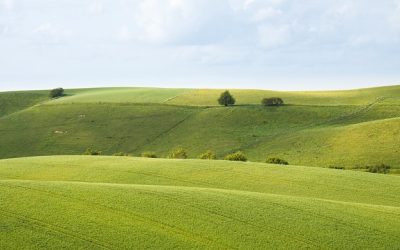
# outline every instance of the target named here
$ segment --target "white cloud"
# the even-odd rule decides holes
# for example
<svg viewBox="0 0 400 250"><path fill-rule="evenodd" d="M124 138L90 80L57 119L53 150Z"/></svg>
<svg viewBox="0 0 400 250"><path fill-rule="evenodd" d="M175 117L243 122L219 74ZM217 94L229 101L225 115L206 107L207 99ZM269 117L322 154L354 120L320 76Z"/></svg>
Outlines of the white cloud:
<svg viewBox="0 0 400 250"><path fill-rule="evenodd" d="M282 14L282 10L271 7L265 7L267 8L262 8L256 11L255 12L252 18L253 20L257 22L264 21L267 19L274 18Z"/></svg>
<svg viewBox="0 0 400 250"><path fill-rule="evenodd" d="M43 24L42 24L37 27L33 30L33 33L39 34L43 34L54 33L55 31L52 24L50 23L45 23Z"/></svg>
<svg viewBox="0 0 400 250"><path fill-rule="evenodd" d="M125 26L121 26L117 32L117 36L118 40L122 41L122 42L126 41L130 41L131 40L133 36L131 31L128 26L124 25Z"/></svg>
<svg viewBox="0 0 400 250"><path fill-rule="evenodd" d="M394 29L400 33L400 0L395 0L394 3L394 8L395 6L393 13L389 18L389 21L391 25Z"/></svg>
<svg viewBox="0 0 400 250"><path fill-rule="evenodd" d="M287 0L244 0L243 7L244 10L246 10L253 7L258 6L272 6L279 5L285 2Z"/></svg>
<svg viewBox="0 0 400 250"><path fill-rule="evenodd" d="M0 6L7 10L12 10L14 7L14 0L1 0L0 2Z"/></svg>
<svg viewBox="0 0 400 250"><path fill-rule="evenodd" d="M398 57L400 45L400 0L326 0L322 1L308 0L304 1L292 0L85 0L81 1L61 0L0 0L0 69L0 82L4 80L5 73L11 77L18 77L42 81L30 67L38 61L52 68L40 76L46 77L46 73L52 69L60 74L56 80L83 74L82 68L89 67L86 78L97 77L99 71L127 78L129 82L138 80L137 76L143 71L141 80L149 79L145 74L163 76L160 72L168 72L169 76L202 69L205 77L208 71L225 72L227 77L234 75L250 78L257 73L261 78L270 74L287 74L288 62L293 63L291 70L302 73L318 64L320 72L353 73L363 75L372 72L387 72L400 77L398 70L400 63ZM11 64L4 58L13 58L15 64ZM366 61L370 64L353 63ZM132 67L138 70L132 73Z"/></svg>
<svg viewBox="0 0 400 250"><path fill-rule="evenodd" d="M258 27L258 33L259 39L261 46L268 49L271 48L286 44L289 40L290 36L290 30L288 26L277 26L267 25L263 25Z"/></svg>
<svg viewBox="0 0 400 250"><path fill-rule="evenodd" d="M196 5L189 1L173 0L144 0L139 4L138 11L135 15L136 23L138 27L139 34L139 38L144 41L158 43L167 42L174 40L179 39L179 36L186 32L190 32L194 30L199 16L200 16Z"/></svg>
<svg viewBox="0 0 400 250"><path fill-rule="evenodd" d="M178 0L145 0L141 1L134 13L135 19L135 37L144 42L159 44L178 44L215 43L219 38L224 39L227 34L233 29L232 25L233 10L230 5L229 1L197 0L188 1Z"/></svg>
<svg viewBox="0 0 400 250"><path fill-rule="evenodd" d="M4 25L5 26L1 25L0 26L0 30L1 30L0 34L2 35L6 35L8 33L9 29L9 27Z"/></svg>
<svg viewBox="0 0 400 250"><path fill-rule="evenodd" d="M206 65L236 64L239 64L248 59L248 55L242 48L233 46L226 46L220 45L213 44L209 45L195 45L179 47L176 53L176 57L180 60L186 61L189 60L198 63Z"/></svg>
<svg viewBox="0 0 400 250"><path fill-rule="evenodd" d="M96 1L91 2L89 6L89 12L92 13L99 14L103 13L104 10L104 6L103 2L99 1L96 0Z"/></svg>

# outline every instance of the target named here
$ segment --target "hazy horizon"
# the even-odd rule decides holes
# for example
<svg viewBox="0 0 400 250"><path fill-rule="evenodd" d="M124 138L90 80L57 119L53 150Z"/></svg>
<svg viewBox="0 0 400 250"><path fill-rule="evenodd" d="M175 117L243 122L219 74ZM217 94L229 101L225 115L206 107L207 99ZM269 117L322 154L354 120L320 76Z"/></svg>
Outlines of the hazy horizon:
<svg viewBox="0 0 400 250"><path fill-rule="evenodd" d="M271 87L272 88L265 88L243 87L233 87L229 85L223 85L214 87L210 86L206 87L198 87L195 85L186 85L186 87L182 87L171 85L166 86L154 85L127 85L129 84L123 85L97 85L85 86L82 84L78 84L77 86L63 85L53 85L46 88L30 88L22 89L16 88L4 89L0 89L0 92L26 91L45 90L49 90L54 88L58 88L60 87L66 89L81 89L104 88L161 88L184 89L224 89L231 90L238 89L261 90L284 91L329 91L352 90L372 88L399 86L400 84L388 84L363 86L359 87L341 88L335 88L337 89L332 88L318 89L319 88L311 89L279 89Z"/></svg>

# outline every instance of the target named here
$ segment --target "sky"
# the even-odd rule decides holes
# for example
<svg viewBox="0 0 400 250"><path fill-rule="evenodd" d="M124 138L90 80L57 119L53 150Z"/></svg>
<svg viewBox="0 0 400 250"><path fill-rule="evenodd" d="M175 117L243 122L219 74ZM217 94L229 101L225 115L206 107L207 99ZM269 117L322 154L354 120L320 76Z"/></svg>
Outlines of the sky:
<svg viewBox="0 0 400 250"><path fill-rule="evenodd" d="M24 89L45 89L59 87L69 88L103 86L137 86L211 88L250 88L283 90L346 89L384 85L400 84L400 0L196 0L0 0L0 91Z"/></svg>

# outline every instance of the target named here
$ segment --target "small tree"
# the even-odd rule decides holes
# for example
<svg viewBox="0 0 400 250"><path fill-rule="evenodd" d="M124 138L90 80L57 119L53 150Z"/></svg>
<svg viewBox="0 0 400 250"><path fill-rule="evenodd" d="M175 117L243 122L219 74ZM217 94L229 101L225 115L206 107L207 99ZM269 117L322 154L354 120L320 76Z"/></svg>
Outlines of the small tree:
<svg viewBox="0 0 400 250"><path fill-rule="evenodd" d="M266 161L266 163L274 164L285 165L289 165L289 163L285 160L278 158L268 158Z"/></svg>
<svg viewBox="0 0 400 250"><path fill-rule="evenodd" d="M216 155L213 151L209 150L199 156L199 159L210 160L214 160L216 159Z"/></svg>
<svg viewBox="0 0 400 250"><path fill-rule="evenodd" d="M224 91L226 92L221 93L219 100L218 98L218 103L221 105L227 106L232 105L234 105L236 101L234 97L231 95L229 91Z"/></svg>
<svg viewBox="0 0 400 250"><path fill-rule="evenodd" d="M243 161L243 162L247 161L247 158L243 152L239 151L228 155L226 155L224 159L226 160L233 161Z"/></svg>
<svg viewBox="0 0 400 250"><path fill-rule="evenodd" d="M93 155L91 156L101 155L102 153L103 152L96 150L91 149L93 148L88 148L84 153L84 155Z"/></svg>
<svg viewBox="0 0 400 250"><path fill-rule="evenodd" d="M284 102L281 98L277 97L274 97L270 98L266 98L262 99L262 104L265 106L281 106L285 103Z"/></svg>
<svg viewBox="0 0 400 250"><path fill-rule="evenodd" d="M146 151L148 152L143 152L141 155L141 157L148 158L157 158L157 156L155 152Z"/></svg>
<svg viewBox="0 0 400 250"><path fill-rule="evenodd" d="M64 89L62 88L55 88L57 89L52 89L49 94L49 97L52 98L62 97L64 94Z"/></svg>
<svg viewBox="0 0 400 250"><path fill-rule="evenodd" d="M187 159L188 157L186 151L182 148L178 148L174 149L169 155L168 158L173 159Z"/></svg>

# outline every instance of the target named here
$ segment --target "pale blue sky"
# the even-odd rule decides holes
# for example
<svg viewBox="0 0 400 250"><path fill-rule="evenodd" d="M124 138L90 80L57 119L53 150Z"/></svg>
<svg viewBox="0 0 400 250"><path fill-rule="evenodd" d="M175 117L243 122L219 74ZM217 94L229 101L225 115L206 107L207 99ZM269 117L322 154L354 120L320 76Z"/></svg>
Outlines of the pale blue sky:
<svg viewBox="0 0 400 250"><path fill-rule="evenodd" d="M0 0L0 90L25 89L40 89L56 87L129 86L185 87L288 89L342 89L395 84L400 83L400 0L198 0Z"/></svg>

